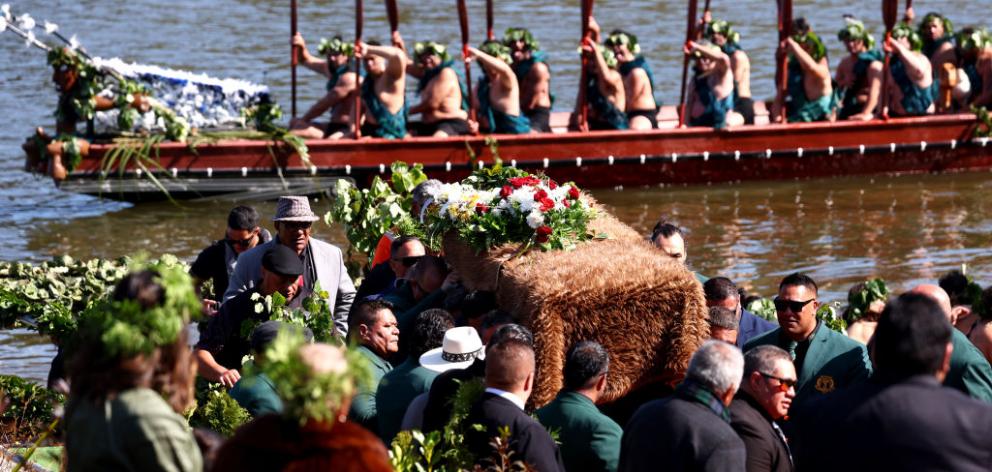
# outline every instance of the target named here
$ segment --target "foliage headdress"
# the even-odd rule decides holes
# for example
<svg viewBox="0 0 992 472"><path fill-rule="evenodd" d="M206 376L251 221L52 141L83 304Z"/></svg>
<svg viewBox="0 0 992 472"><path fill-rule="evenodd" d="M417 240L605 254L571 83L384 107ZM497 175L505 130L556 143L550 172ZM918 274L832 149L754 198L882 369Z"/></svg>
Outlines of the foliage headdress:
<svg viewBox="0 0 992 472"><path fill-rule="evenodd" d="M732 28L732 23L722 20L714 20L707 24L705 35L707 39L712 40L713 35L718 34L722 35L726 38L728 43L735 44L739 44L740 40L740 33Z"/></svg>
<svg viewBox="0 0 992 472"><path fill-rule="evenodd" d="M913 51L921 51L923 44L919 34L906 23L900 23L893 28L891 32L891 38L896 39L907 38Z"/></svg>
<svg viewBox="0 0 992 472"><path fill-rule="evenodd" d="M344 41L341 36L336 36L331 39L321 38L318 48L318 53L325 56L331 54L341 54L350 57L354 55L354 44Z"/></svg>
<svg viewBox="0 0 992 472"><path fill-rule="evenodd" d="M839 30L837 36L840 41L854 41L859 40L863 42L866 49L870 50L874 48L875 44L875 39L867 30L863 22L849 16L844 17L846 24L843 29Z"/></svg>
<svg viewBox="0 0 992 472"><path fill-rule="evenodd" d="M867 281L863 284L863 288L859 292L849 294L848 299L847 318L849 322L862 318L868 313L870 305L879 300L884 301L888 298L889 292L884 281L880 278L876 278Z"/></svg>
<svg viewBox="0 0 992 472"><path fill-rule="evenodd" d="M634 55L640 54L641 49L636 35L620 30L613 30L604 41L604 46L611 48L617 45L624 45Z"/></svg>
<svg viewBox="0 0 992 472"><path fill-rule="evenodd" d="M443 63L451 60L450 54L449 54L445 45L431 41L425 41L423 42L416 42L414 46L414 58L418 61L427 55L437 55Z"/></svg>
<svg viewBox="0 0 992 472"><path fill-rule="evenodd" d="M528 29L522 28L509 28L504 32L503 41L504 45L509 47L511 43L518 41L523 41L525 45L526 50L533 51L537 51L539 48L539 43Z"/></svg>
<svg viewBox="0 0 992 472"><path fill-rule="evenodd" d="M966 52L982 49L992 45L992 39L984 29L970 28L965 28L958 33L956 37L957 46L961 51Z"/></svg>
<svg viewBox="0 0 992 472"><path fill-rule="evenodd" d="M792 39L801 45L806 45L811 48L810 55L816 62L826 57L826 48L824 44L817 34L813 32L805 18L799 18L793 21L793 34Z"/></svg>
<svg viewBox="0 0 992 472"><path fill-rule="evenodd" d="M508 64L512 64L513 60L510 49L509 47L496 40L486 40L479 48L482 52L499 59Z"/></svg>

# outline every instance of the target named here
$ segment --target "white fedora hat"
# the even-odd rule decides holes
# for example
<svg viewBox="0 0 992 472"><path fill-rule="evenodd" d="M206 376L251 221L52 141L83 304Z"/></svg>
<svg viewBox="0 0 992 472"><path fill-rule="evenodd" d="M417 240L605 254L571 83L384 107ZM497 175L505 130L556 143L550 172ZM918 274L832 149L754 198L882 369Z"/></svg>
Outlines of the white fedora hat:
<svg viewBox="0 0 992 472"><path fill-rule="evenodd" d="M444 372L448 370L466 368L473 363L476 358L484 359L484 347L476 329L469 326L452 328L446 331L443 339L442 346L426 352L420 358L420 365L435 372Z"/></svg>

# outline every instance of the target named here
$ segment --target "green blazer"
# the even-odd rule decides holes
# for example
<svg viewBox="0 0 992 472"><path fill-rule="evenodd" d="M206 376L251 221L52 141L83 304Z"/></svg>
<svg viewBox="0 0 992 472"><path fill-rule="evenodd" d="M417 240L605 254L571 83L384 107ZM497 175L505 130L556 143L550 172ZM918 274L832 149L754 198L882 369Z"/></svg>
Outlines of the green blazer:
<svg viewBox="0 0 992 472"><path fill-rule="evenodd" d="M795 398L793 402L792 411L807 400L821 396L834 390L844 388L867 380L873 371L865 346L821 324L815 331L803 364L799 370ZM745 346L745 351L757 346L770 344L785 348L780 343L779 335L781 331L780 327L749 341Z"/></svg>
<svg viewBox="0 0 992 472"><path fill-rule="evenodd" d="M616 471L618 466L623 431L619 425L601 412L589 398L579 393L562 390L553 402L535 412L539 420L549 431L558 431L561 454L566 470L573 471Z"/></svg>
<svg viewBox="0 0 992 472"><path fill-rule="evenodd" d="M430 386L438 373L420 366L419 359L411 357L388 373L381 380L375 395L375 401L377 408L379 435L383 442L388 446L401 428L403 418L408 407L415 397L430 390Z"/></svg>
<svg viewBox="0 0 992 472"><path fill-rule="evenodd" d="M950 367L944 382L944 385L958 390L974 398L992 403L992 367L982 354L963 333L956 329L952 329L952 340L953 350L950 362Z"/></svg>
<svg viewBox="0 0 992 472"><path fill-rule="evenodd" d="M283 409L283 404L275 389L271 380L264 373L260 373L256 376L248 377L242 377L228 393L234 399L254 417L260 416L271 413L281 413Z"/></svg>
<svg viewBox="0 0 992 472"><path fill-rule="evenodd" d="M377 410L375 394L381 379L393 369L391 364L364 346L360 345L355 350L367 359L373 376L371 385L360 389L353 399L349 412L349 418L375 434L378 430Z"/></svg>

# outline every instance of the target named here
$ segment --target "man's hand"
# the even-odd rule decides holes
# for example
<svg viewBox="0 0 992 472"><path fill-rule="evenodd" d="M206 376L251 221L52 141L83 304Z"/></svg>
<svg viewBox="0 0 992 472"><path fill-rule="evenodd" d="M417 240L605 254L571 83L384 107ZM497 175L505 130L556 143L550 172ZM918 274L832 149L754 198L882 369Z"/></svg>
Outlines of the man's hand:
<svg viewBox="0 0 992 472"><path fill-rule="evenodd" d="M391 41L393 46L402 50L406 53L405 43L399 31L394 31L391 36Z"/></svg>
<svg viewBox="0 0 992 472"><path fill-rule="evenodd" d="M870 121L874 118L874 114L862 112L849 117L848 120L855 121Z"/></svg>
<svg viewBox="0 0 992 472"><path fill-rule="evenodd" d="M364 57L368 52L368 45L363 41L359 41L356 48L355 47L354 56L359 59Z"/></svg>
<svg viewBox="0 0 992 472"><path fill-rule="evenodd" d="M302 49L306 49L306 44L304 39L298 31L291 39L291 46L295 46Z"/></svg>
<svg viewBox="0 0 992 472"><path fill-rule="evenodd" d="M216 316L218 312L219 303L217 301L208 299L203 299L202 307L202 311L205 316L210 317Z"/></svg>
<svg viewBox="0 0 992 472"><path fill-rule="evenodd" d="M915 13L912 7L911 6L906 8L904 15L903 20L906 23L912 23L915 18Z"/></svg>
<svg viewBox="0 0 992 472"><path fill-rule="evenodd" d="M239 372L235 369L229 369L220 375L219 381L224 387L228 389L232 388L238 381L241 377Z"/></svg>

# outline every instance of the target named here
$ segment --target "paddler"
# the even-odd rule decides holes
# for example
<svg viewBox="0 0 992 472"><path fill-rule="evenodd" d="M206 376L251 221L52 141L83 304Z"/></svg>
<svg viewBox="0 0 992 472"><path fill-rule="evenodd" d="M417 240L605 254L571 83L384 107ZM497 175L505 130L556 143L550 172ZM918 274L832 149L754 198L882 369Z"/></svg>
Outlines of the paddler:
<svg viewBox="0 0 992 472"><path fill-rule="evenodd" d="M338 139L352 132L351 116L353 112L356 81L360 80L356 75L352 59L355 47L352 43L343 41L339 35L330 40L322 39L317 52L326 59L320 59L310 54L302 35L298 33L292 39L292 45L298 48L302 65L328 79L326 86L326 94L301 117L291 121L290 126L293 134L310 139L319 139L323 138ZM331 110L330 121L326 124L315 121L327 110Z"/></svg>
<svg viewBox="0 0 992 472"><path fill-rule="evenodd" d="M467 60L477 59L484 75L479 79L476 94L473 98L478 105L478 115L482 130L490 133L505 134L526 134L531 132L530 120L521 114L519 97L520 90L517 78L510 66L513 61L508 47L495 40L487 40L478 49L469 47Z"/></svg>
<svg viewBox="0 0 992 472"><path fill-rule="evenodd" d="M740 45L740 34L732 28L732 24L723 20L715 20L706 23L705 35L708 40L719 47L730 58L734 84L734 110L743 116L745 124L754 124L754 107L750 87L750 58Z"/></svg>
<svg viewBox="0 0 992 472"><path fill-rule="evenodd" d="M838 112L838 120L872 120L875 116L877 107L880 101L883 66L881 51L875 48L875 39L865 28L864 23L846 16L846 26L838 32L838 39L843 42L849 55L842 59L838 66L835 79L838 89L838 97L841 103Z"/></svg>
<svg viewBox="0 0 992 472"><path fill-rule="evenodd" d="M894 116L919 116L933 113L935 109L934 101L932 68L929 59L920 52L923 44L919 36L908 24L902 23L894 27L885 45L886 51L891 53L889 68L889 79L887 84L889 97L889 115Z"/></svg>
<svg viewBox="0 0 992 472"><path fill-rule="evenodd" d="M643 56L636 36L631 33L620 30L613 30L604 41L604 46L613 52L618 64L618 69L623 80L626 100L625 107L630 129L637 130L652 129L657 128L657 121L658 105L654 98L654 78L650 67Z"/></svg>
<svg viewBox="0 0 992 472"><path fill-rule="evenodd" d="M417 92L422 101L409 109L409 114L420 114L422 118L416 134L422 136L444 137L470 134L467 110L467 95L459 78L453 67L453 62L445 46L432 41L416 42L414 49L414 63L408 64L407 72L419 79Z"/></svg>
<svg viewBox="0 0 992 472"><path fill-rule="evenodd" d="M705 126L720 129L744 124L744 117L734 111L734 84L730 57L715 45L705 40L690 41L684 49L684 53L694 58L695 62L693 79L688 89L687 109L689 110L688 126Z"/></svg>
<svg viewBox="0 0 992 472"><path fill-rule="evenodd" d="M934 78L943 83L943 75L945 70L953 70L957 63L957 56L954 45L954 36L953 25L950 20L939 13L929 12L921 21L918 28L918 33L922 41L922 53L930 60L934 74Z"/></svg>
<svg viewBox="0 0 992 472"><path fill-rule="evenodd" d="M826 121L830 119L834 108L833 95L830 72L826 49L819 37L812 31L805 18L799 18L793 21L793 36L788 38L779 45L778 54L788 54L788 85L783 104L781 99L777 99L773 107L773 115L777 122L805 122Z"/></svg>
<svg viewBox="0 0 992 472"><path fill-rule="evenodd" d="M362 135L390 139L400 139L406 137L407 107L405 101L405 81L407 60L404 51L395 44L402 44L401 40L396 42L399 33L395 32L394 46L385 46L373 41L361 43L356 56L362 60L367 76L362 82L361 95L365 120L362 127Z"/></svg>
<svg viewBox="0 0 992 472"><path fill-rule="evenodd" d="M592 34L584 39L580 47L580 52L587 57L587 83L579 85L584 88L588 113L588 130L625 130L630 128L625 111L627 104L623 79L617 68L617 61L612 50L599 46L599 28L594 19L590 18L590 30ZM577 128L580 111L577 107L571 118L570 128Z"/></svg>
<svg viewBox="0 0 992 472"><path fill-rule="evenodd" d="M537 132L551 132L550 123L550 114L553 98L550 92L550 70L546 60L547 54L539 49L539 45L529 30L522 28L508 28L504 33L503 44L510 48L513 61L511 65L520 88L520 110L529 119L531 130Z"/></svg>
<svg viewBox="0 0 992 472"><path fill-rule="evenodd" d="M964 70L970 83L970 94L967 99L967 105L979 107L992 105L992 39L985 30L970 28L965 28L957 35L957 44L960 60L960 68Z"/></svg>

